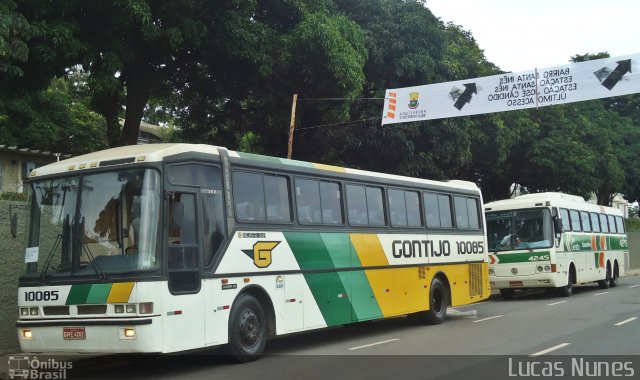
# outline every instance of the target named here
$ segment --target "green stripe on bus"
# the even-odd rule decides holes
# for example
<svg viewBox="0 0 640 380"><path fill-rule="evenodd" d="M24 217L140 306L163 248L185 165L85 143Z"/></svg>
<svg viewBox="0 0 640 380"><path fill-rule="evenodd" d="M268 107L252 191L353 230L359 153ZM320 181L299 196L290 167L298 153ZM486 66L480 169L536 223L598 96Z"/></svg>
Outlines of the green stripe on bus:
<svg viewBox="0 0 640 380"><path fill-rule="evenodd" d="M499 253L495 255L498 257L499 264L510 263L546 261L550 260L550 251L542 251L544 252L522 253Z"/></svg>
<svg viewBox="0 0 640 380"><path fill-rule="evenodd" d="M610 236L609 241L609 246L608 246L610 250L615 250L628 249L628 243L626 235L622 235L624 236Z"/></svg>
<svg viewBox="0 0 640 380"><path fill-rule="evenodd" d="M327 325L332 326L351 322L354 313L342 276L337 272L327 272L325 273L308 273L304 274L305 279L323 316ZM312 269L335 269L335 265L324 241L325 239L333 251L339 252L341 244L348 245L347 234L334 234L345 236L343 238L329 234L323 238L320 233L306 233L288 232L284 235L301 269L305 270Z"/></svg>
<svg viewBox="0 0 640 380"><path fill-rule="evenodd" d="M351 273L351 290L350 295L352 306L354 311L353 320L358 321L378 318L382 318L383 314L378 303L370 283L364 271L355 271ZM349 243L351 254L351 259L353 267L362 267L361 263L355 249L350 241Z"/></svg>
<svg viewBox="0 0 640 380"><path fill-rule="evenodd" d="M88 296L92 286L91 284L83 284L79 285L72 285L68 296L65 305L73 305L82 304L86 303L87 296Z"/></svg>
<svg viewBox="0 0 640 380"><path fill-rule="evenodd" d="M112 284L93 284L90 289L85 302L87 304L103 304L107 302L107 299L112 286Z"/></svg>

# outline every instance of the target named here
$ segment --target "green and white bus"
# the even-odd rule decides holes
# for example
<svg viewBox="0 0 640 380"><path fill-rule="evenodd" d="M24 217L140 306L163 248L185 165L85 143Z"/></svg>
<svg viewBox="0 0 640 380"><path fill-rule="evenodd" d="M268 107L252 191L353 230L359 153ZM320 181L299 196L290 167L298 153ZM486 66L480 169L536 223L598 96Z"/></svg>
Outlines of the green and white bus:
<svg viewBox="0 0 640 380"><path fill-rule="evenodd" d="M523 195L510 199L485 204L489 250L489 262L490 284L493 289L499 289L503 298L512 298L516 289L539 288L556 288L561 296L571 296L573 284L597 282L602 289L617 285L618 277L623 274L629 260L623 215L622 210L588 203L580 196L549 192Z"/></svg>
<svg viewBox="0 0 640 380"><path fill-rule="evenodd" d="M407 314L420 322L435 324L445 320L447 307L485 300L489 295L487 252L481 193L475 184L462 181L439 182L230 151L220 147L192 144L152 144L116 148L76 157L36 169L30 175L30 219L28 225L25 271L20 278L17 328L22 351L37 352L169 353L227 344L232 354L242 361L252 360L263 352L267 337Z"/></svg>

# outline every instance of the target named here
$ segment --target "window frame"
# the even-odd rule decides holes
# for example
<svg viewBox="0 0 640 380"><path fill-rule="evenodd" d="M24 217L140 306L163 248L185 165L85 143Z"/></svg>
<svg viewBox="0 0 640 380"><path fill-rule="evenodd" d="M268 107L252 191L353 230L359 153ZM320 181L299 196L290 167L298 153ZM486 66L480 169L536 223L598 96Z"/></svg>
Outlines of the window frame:
<svg viewBox="0 0 640 380"><path fill-rule="evenodd" d="M234 212L234 220L238 223L243 224L247 223L252 224L266 224L289 225L293 223L292 201L291 186L291 180L290 176L284 174L268 172L242 168L235 168L232 173L231 179L233 191L232 192L232 204ZM238 173L254 175L259 177L262 187L261 198L263 202L262 207L264 211L264 218L257 218L253 220L241 218L238 214L238 205L237 201L238 195L236 177ZM277 221L273 220L269 220L267 209L267 200L265 182L264 178L267 176L281 178L285 179L288 203L289 220Z"/></svg>

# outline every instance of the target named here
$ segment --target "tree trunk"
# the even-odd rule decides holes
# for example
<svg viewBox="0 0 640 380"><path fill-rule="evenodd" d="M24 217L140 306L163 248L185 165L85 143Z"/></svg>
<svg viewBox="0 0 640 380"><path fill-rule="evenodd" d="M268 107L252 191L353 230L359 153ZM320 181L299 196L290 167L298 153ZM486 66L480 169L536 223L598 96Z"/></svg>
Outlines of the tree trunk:
<svg viewBox="0 0 640 380"><path fill-rule="evenodd" d="M122 134L121 145L134 145L138 143L139 130L145 107L149 99L152 90L154 69L150 67L132 65L127 71L126 76L127 95L126 100L125 121Z"/></svg>
<svg viewBox="0 0 640 380"><path fill-rule="evenodd" d="M114 147L119 145L121 138L121 131L122 129L119 123L118 114L121 108L119 100L119 92L117 91L111 91L100 93L94 93L91 101L91 105L94 110L105 117L107 130L107 141L109 147Z"/></svg>
<svg viewBox="0 0 640 380"><path fill-rule="evenodd" d="M613 194L605 192L604 193L600 192L596 192L597 203L598 205L607 206L611 206L612 201L615 194Z"/></svg>

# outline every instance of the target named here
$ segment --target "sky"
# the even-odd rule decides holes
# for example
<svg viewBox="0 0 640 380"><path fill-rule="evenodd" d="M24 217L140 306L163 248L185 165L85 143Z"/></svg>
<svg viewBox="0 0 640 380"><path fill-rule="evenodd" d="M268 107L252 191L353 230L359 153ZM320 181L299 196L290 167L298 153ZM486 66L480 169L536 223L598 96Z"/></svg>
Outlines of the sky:
<svg viewBox="0 0 640 380"><path fill-rule="evenodd" d="M484 52L487 60L495 64L502 70L515 72L568 64L571 56L589 53L608 52L612 57L640 53L640 0L426 0L426 6L445 23L452 22L471 32L479 46Z"/></svg>

